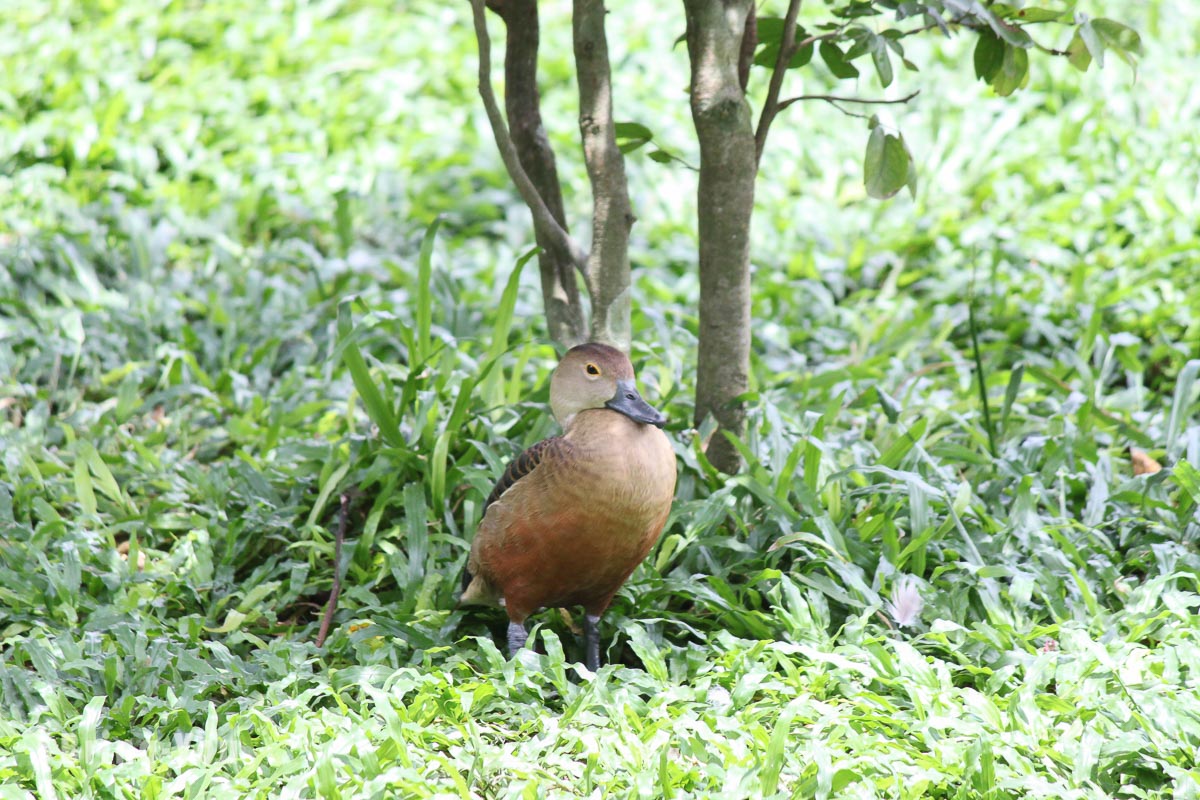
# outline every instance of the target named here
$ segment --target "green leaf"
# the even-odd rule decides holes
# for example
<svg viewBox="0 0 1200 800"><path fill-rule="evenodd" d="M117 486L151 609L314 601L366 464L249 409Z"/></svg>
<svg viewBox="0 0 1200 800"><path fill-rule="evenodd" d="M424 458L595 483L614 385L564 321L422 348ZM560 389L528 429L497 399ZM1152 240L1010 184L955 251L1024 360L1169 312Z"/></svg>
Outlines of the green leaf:
<svg viewBox="0 0 1200 800"><path fill-rule="evenodd" d="M1193 390L1200 375L1200 359L1193 359L1186 363L1177 378L1167 424L1166 437L1166 446L1169 453L1175 450L1177 441L1183 429L1186 420L1190 417Z"/></svg>
<svg viewBox="0 0 1200 800"><path fill-rule="evenodd" d="M778 59L781 44L773 43L760 48L753 59L753 65L770 68L774 68ZM814 44L810 42L797 48L784 69L792 69L805 66L810 63L815 51Z"/></svg>
<svg viewBox="0 0 1200 800"><path fill-rule="evenodd" d="M1011 46L1024 49L1030 48L1034 45L1031 37L1019 26L1006 22L997 14L977 0L954 0L952 6L958 13L967 13L985 22L997 36ZM947 3L947 7L951 7L951 3Z"/></svg>
<svg viewBox="0 0 1200 800"><path fill-rule="evenodd" d="M345 256L353 243L353 222L351 198L348 190L342 189L334 195L335 204L334 215L334 228L338 241L340 253Z"/></svg>
<svg viewBox="0 0 1200 800"><path fill-rule="evenodd" d="M668 679L669 673L661 649L651 639L642 626L635 624L631 624L626 627L626 631L630 639L630 647L641 660L647 673L657 680L664 681Z"/></svg>
<svg viewBox="0 0 1200 800"><path fill-rule="evenodd" d="M787 706L779 716L772 731L763 759L761 783L762 795L767 796L775 794L781 772L785 763L789 732L797 711L792 706Z"/></svg>
<svg viewBox="0 0 1200 800"><path fill-rule="evenodd" d="M1091 28L1107 48L1113 52L1127 64L1135 70L1137 62L1135 57L1143 55L1143 48L1139 34L1131 28L1119 22L1104 18L1098 18L1091 21ZM1098 64L1101 59L1097 58Z"/></svg>
<svg viewBox="0 0 1200 800"><path fill-rule="evenodd" d="M489 362L497 361L508 348L508 341L513 325L513 320L521 272L526 264L540 251L535 246L519 257L506 282L496 314L487 356ZM505 402L503 369L496 367L482 380L481 393L488 406L499 406Z"/></svg>
<svg viewBox="0 0 1200 800"><path fill-rule="evenodd" d="M831 42L827 40L821 42L819 49L820 54L825 63L836 78L843 79L857 78L860 74L858 69L847 61L841 49Z"/></svg>
<svg viewBox="0 0 1200 800"><path fill-rule="evenodd" d="M1193 504L1200 504L1200 472L1185 459L1182 459L1172 467L1172 476L1175 482L1188 496Z"/></svg>
<svg viewBox="0 0 1200 800"><path fill-rule="evenodd" d="M785 23L785 19L781 17L761 16L756 19L756 28L757 38L760 46L774 44L778 45L782 41L782 37Z"/></svg>
<svg viewBox="0 0 1200 800"><path fill-rule="evenodd" d="M637 122L618 122L614 125L616 140L619 148L622 153L632 152L645 145L653 139L653 132L647 127Z"/></svg>
<svg viewBox="0 0 1200 800"><path fill-rule="evenodd" d="M98 507L94 491L91 476L88 470L87 460L81 448L76 457L73 470L76 499L86 514L96 514Z"/></svg>
<svg viewBox="0 0 1200 800"><path fill-rule="evenodd" d="M1092 57L1084 40L1078 28L1074 34L1066 50L1068 61L1073 67L1082 72L1086 72L1092 62Z"/></svg>
<svg viewBox="0 0 1200 800"><path fill-rule="evenodd" d="M974 52L974 63L975 73L977 77L990 85L1001 68L1003 63L1005 48L1003 42L989 30L980 32L978 38Z"/></svg>
<svg viewBox="0 0 1200 800"><path fill-rule="evenodd" d="M1033 41L1029 34L1021 27L1007 24L1003 21L992 16L989 21L992 30L1006 43L1014 47L1025 49L1033 48Z"/></svg>
<svg viewBox="0 0 1200 800"><path fill-rule="evenodd" d="M995 75L992 85L997 95L1004 97L1011 95L1015 90L1024 86L1028 81L1029 76L1028 51L1005 43L1004 48L1004 55L1000 71Z"/></svg>
<svg viewBox="0 0 1200 800"><path fill-rule="evenodd" d="M348 298L339 303L337 325L339 345L343 359L369 416L379 429L381 436L390 444L396 447L404 447L406 443L400 433L399 428L390 406L384 399L384 392L375 382L355 339L356 330L353 324L351 308L354 298Z"/></svg>
<svg viewBox="0 0 1200 800"><path fill-rule="evenodd" d="M928 424L928 418L922 417L909 429L904 431L879 457L879 463L890 468L896 468L923 436Z"/></svg>
<svg viewBox="0 0 1200 800"><path fill-rule="evenodd" d="M1077 34L1082 40L1088 51L1099 67L1103 68L1104 45L1103 41L1093 26L1092 21L1088 20L1080 24L1077 29Z"/></svg>
<svg viewBox="0 0 1200 800"><path fill-rule="evenodd" d="M111 471L94 446L89 443L82 442L83 453L91 473L94 477L96 482L96 488L111 500L121 506L128 511L134 511L136 506L125 496Z"/></svg>
<svg viewBox="0 0 1200 800"><path fill-rule="evenodd" d="M876 125L871 132L867 145L864 163L864 183L868 195L877 199L888 199L910 183L910 174L913 168L910 153L901 136L886 133L881 125Z"/></svg>
<svg viewBox="0 0 1200 800"><path fill-rule="evenodd" d="M1138 32L1124 24L1107 18L1098 18L1091 21L1091 26L1108 47L1135 54L1140 56L1144 54L1141 40Z"/></svg>
<svg viewBox="0 0 1200 800"><path fill-rule="evenodd" d="M440 508L444 500L446 480L448 454L450 442L455 432L453 429L448 428L440 433L435 443L433 451L429 457L431 467L430 476L430 493L434 506Z"/></svg>
<svg viewBox="0 0 1200 800"><path fill-rule="evenodd" d="M346 461L328 475L321 483L320 490L307 519L306 525L310 527L315 524L323 512L331 496L338 488L351 466L350 462Z"/></svg>
<svg viewBox="0 0 1200 800"><path fill-rule="evenodd" d="M1060 22L1070 19L1070 13L1046 8L1034 7L1020 8L1008 7L1001 13L998 5L992 7L996 14L1007 19L1016 19L1024 23Z"/></svg>
<svg viewBox="0 0 1200 800"><path fill-rule="evenodd" d="M441 219L439 216L427 227L422 240L418 258L418 263L415 343L417 348L410 361L414 363L424 363L431 355L430 348L432 309L432 252Z"/></svg>
<svg viewBox="0 0 1200 800"><path fill-rule="evenodd" d="M893 78L893 70L886 41L883 37L876 36L872 38L871 55L882 86L886 88L891 85Z"/></svg>

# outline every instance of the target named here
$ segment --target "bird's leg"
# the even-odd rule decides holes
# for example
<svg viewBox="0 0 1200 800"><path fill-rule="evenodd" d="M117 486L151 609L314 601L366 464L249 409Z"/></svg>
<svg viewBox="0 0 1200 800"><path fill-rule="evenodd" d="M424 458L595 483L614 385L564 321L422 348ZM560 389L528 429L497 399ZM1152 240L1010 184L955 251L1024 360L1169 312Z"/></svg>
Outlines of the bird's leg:
<svg viewBox="0 0 1200 800"><path fill-rule="evenodd" d="M585 665L593 672L597 672L600 666L599 647L599 616L585 613L584 622L585 654Z"/></svg>
<svg viewBox="0 0 1200 800"><path fill-rule="evenodd" d="M510 658L515 657L520 649L524 646L528 638L528 633L523 622L510 621L507 632L509 654Z"/></svg>

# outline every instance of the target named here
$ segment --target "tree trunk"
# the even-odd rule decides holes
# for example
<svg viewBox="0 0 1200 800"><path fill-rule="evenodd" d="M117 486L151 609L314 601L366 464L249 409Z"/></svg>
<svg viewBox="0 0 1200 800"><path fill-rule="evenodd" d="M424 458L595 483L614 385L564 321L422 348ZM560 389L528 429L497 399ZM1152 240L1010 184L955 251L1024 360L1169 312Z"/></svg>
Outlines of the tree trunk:
<svg viewBox="0 0 1200 800"><path fill-rule="evenodd" d="M735 399L748 390L750 341L750 292L749 235L757 168L755 137L748 103L739 78L739 55L753 3L749 0L684 0L687 22L687 43L691 64L691 109L700 147L698 215L700 277L699 342L696 407L697 425L710 413L720 424L706 451L711 464L730 474L740 468L740 454L721 432L745 436L745 405Z"/></svg>
<svg viewBox="0 0 1200 800"><path fill-rule="evenodd" d="M554 153L546 135L541 116L537 74L539 27L537 0L506 0L491 6L505 22L508 33L505 54L505 107L512 138L522 166L552 215L564 231L568 231ZM536 243L543 249L538 256L544 305L550 337L565 349L589 340L572 256L543 230L535 228Z"/></svg>
<svg viewBox="0 0 1200 800"><path fill-rule="evenodd" d="M629 234L634 220L630 204L623 156L616 143L612 106L611 74L605 30L604 0L575 0L572 23L580 108L579 122L585 160L593 194L593 240L585 276L592 307L592 338L629 352L631 341L630 265L628 255Z"/></svg>

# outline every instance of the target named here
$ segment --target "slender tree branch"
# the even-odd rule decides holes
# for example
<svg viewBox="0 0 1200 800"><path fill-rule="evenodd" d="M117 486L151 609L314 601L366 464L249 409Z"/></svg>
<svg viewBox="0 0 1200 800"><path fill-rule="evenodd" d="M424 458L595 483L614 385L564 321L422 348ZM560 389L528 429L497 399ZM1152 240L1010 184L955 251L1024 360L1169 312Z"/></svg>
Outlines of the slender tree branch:
<svg viewBox="0 0 1200 800"><path fill-rule="evenodd" d="M796 50L821 41L836 39L840 37L844 31L846 26L842 26L837 29L823 34L818 34L809 36L801 40L796 43Z"/></svg>
<svg viewBox="0 0 1200 800"><path fill-rule="evenodd" d="M339 522L336 533L335 544L333 585L316 641L316 647L320 648L324 646L336 609L341 589L341 560L343 545L348 524L350 497L348 493L342 493L340 497Z"/></svg>
<svg viewBox="0 0 1200 800"><path fill-rule="evenodd" d="M781 44L770 80L767 97L762 109L757 130L755 134L756 163L760 163L770 126L779 110L778 100L789 63L797 50L796 35L796 21L802 0L790 0L785 16Z"/></svg>
<svg viewBox="0 0 1200 800"><path fill-rule="evenodd" d="M488 8L496 12L505 23L507 35L504 57L504 100L509 130L521 165L557 223L568 233L561 186L557 171L554 151L546 134L540 109L540 95L538 85L538 54L540 39L538 0L487 0ZM538 260L543 300L550 336L565 349L588 340L588 335L572 256L555 245L542 229L535 226L535 237L541 249Z"/></svg>
<svg viewBox="0 0 1200 800"><path fill-rule="evenodd" d="M485 0L471 0L475 30L479 53L479 90L500 155L511 178L532 214L535 228L543 233L549 241L570 255L577 268L587 277L588 266L586 253L557 222L521 165L518 153L509 132L504 118L499 109L491 83L491 50L485 15Z"/></svg>
<svg viewBox="0 0 1200 800"><path fill-rule="evenodd" d="M623 155L617 146L613 114L611 72L605 28L605 9L603 0L574 0L572 26L580 106L579 121L583 151L593 197L593 240L585 276L592 301L592 337L627 351L631 344L628 241L634 218L630 203Z"/></svg>
<svg viewBox="0 0 1200 800"><path fill-rule="evenodd" d="M820 94L810 94L793 97L779 103L777 110L781 111L793 104L801 101L816 100L824 101L833 104L842 103L876 105L897 104L903 104L910 101L920 94L920 89L902 98L892 99L869 99Z"/></svg>

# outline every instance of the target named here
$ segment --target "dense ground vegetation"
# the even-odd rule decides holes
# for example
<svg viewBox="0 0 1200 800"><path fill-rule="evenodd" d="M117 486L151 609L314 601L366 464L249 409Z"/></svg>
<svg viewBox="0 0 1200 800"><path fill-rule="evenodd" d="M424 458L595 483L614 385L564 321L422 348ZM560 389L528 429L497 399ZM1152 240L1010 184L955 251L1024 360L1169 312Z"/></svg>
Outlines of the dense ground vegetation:
<svg viewBox="0 0 1200 800"><path fill-rule="evenodd" d="M969 52L929 40L922 73L893 88L923 95L896 115L922 169L919 193L883 204L864 199L859 161L866 127L823 106L792 107L776 126L763 168L755 233L755 369L745 473L728 480L709 469L689 421L695 325L694 174L634 154L635 359L648 397L671 415L681 471L677 506L661 543L619 596L604 626L607 668L584 677L569 618L540 614L536 654L509 663L492 643L502 618L453 610L456 582L483 499L506 458L553 430L544 410L553 352L544 342L534 270L508 280L531 241L527 216L508 187L477 105L467 4L418 3L410 14L373 0L281 3L18 0L0 22L0 798L333 797L455 796L1196 797L1200 792L1200 585L1200 299L1198 14L1183 0L1107 10L1140 28L1148 50L1136 78L1120 63L1081 77L1064 63L1036 68L1029 90L1000 101L969 75ZM613 13L619 116L651 125L660 146L693 163L677 9L667 4L649 21ZM570 132L569 30L561 9L546 16L547 110ZM352 495L341 605L325 648L312 644L332 581L338 496ZM906 627L887 604L906 583L925 603ZM1165 469L1135 476L1129 448L1146 449ZM586 187L581 164L566 161L567 185Z"/></svg>

